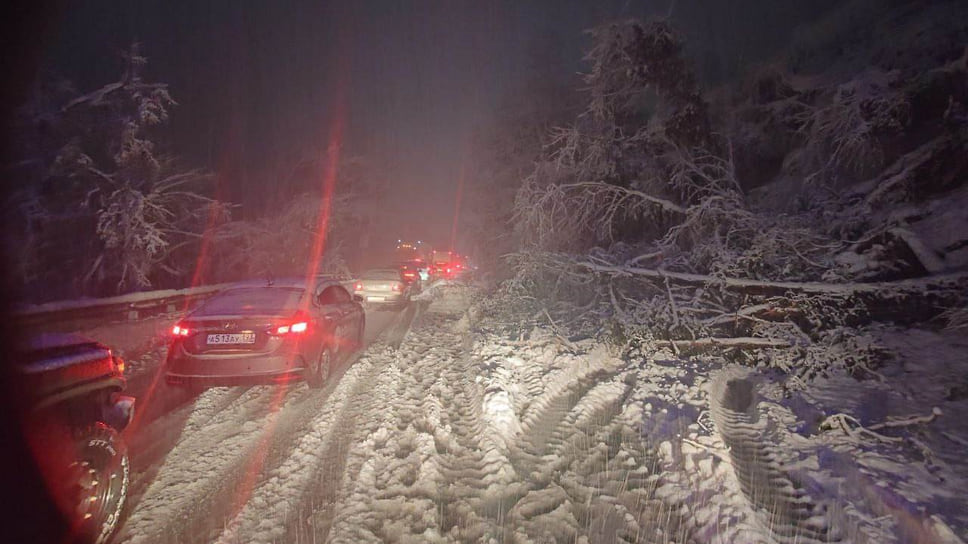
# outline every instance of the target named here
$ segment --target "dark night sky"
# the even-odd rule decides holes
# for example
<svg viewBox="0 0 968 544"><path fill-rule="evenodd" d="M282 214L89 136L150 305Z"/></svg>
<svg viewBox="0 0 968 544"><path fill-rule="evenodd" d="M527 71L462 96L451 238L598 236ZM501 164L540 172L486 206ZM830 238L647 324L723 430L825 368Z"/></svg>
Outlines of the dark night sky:
<svg viewBox="0 0 968 544"><path fill-rule="evenodd" d="M180 2L164 0L70 2L47 54L48 65L83 91L114 80L119 72L117 54L133 40L141 41L149 60L148 79L168 82L179 105L173 112L170 132L173 151L193 164L216 169L224 181L221 196L250 205L273 195L271 184L295 153L323 150L341 82L346 86L346 151L387 165L397 202L405 202L437 229L448 224L454 187L473 128L483 125L497 102L524 81L535 58L529 52L549 43L557 44L562 72L580 71L582 50L588 45L582 30L608 19L668 12L668 2L552 0L546 1L391 1L329 2L304 0ZM802 1L677 2L673 14L704 58L699 64L710 75L722 70L723 51L735 51L737 57L768 54L761 45L779 41L795 19L802 19ZM760 28L756 36L744 29Z"/></svg>

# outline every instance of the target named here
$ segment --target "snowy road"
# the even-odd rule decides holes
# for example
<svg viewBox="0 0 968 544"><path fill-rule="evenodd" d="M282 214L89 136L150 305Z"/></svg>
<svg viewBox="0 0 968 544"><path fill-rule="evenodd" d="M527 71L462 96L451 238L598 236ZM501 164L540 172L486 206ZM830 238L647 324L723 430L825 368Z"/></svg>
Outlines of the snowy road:
<svg viewBox="0 0 968 544"><path fill-rule="evenodd" d="M290 387L216 388L151 422L132 440L135 474L129 513L118 539L123 542L311 542L516 540L520 538L572 540L579 534L593 541L614 541L617 534L634 541L657 531L684 531L665 502L651 499L658 481L652 473L658 460L643 447L625 405L633 387L617 370L619 361L601 353L586 358L559 352L552 341L531 341L526 349L511 341L496 344L474 343L466 288L453 286L431 304L424 302L375 326L371 317L368 349L321 390L313 391L300 384ZM528 361L516 354L534 355Z"/></svg>
<svg viewBox="0 0 968 544"><path fill-rule="evenodd" d="M793 437L774 422L790 417L780 404L770 401L770 385L720 372L715 363L619 355L596 340L568 341L540 328L508 335L494 332L465 285L444 285L404 312L368 312L367 349L337 371L325 388L311 391L303 383L286 387L216 388L192 400L162 389L151 403L167 407L148 417L130 438L134 473L128 515L117 538L121 542L223 543L318 542L893 542L897 525L884 510L873 522L856 512L876 511L862 497L845 509L836 491L816 496L814 441ZM917 521L917 534L941 534ZM925 542L957 542L933 537Z"/></svg>
<svg viewBox="0 0 968 544"><path fill-rule="evenodd" d="M139 393L139 415L127 434L132 462L132 481L127 512L129 519L118 540L127 539L128 528L140 529L141 517L160 515L161 524L173 524L162 537L150 531L137 533L151 541L160 539L173 542L206 541L208 520L227 507L226 516L236 507L230 494L239 485L252 485L244 477L254 477L272 461L269 454L277 456L287 451L303 429L312 423L312 415L324 405L345 373L360 357L359 352L335 371L329 385L320 390L310 390L300 383L285 387L238 387L209 389L196 398L180 388L167 387L160 375L162 351L151 354L153 370L142 374L129 388ZM394 338L412 315L383 311L368 311L365 344L370 347L379 337Z"/></svg>

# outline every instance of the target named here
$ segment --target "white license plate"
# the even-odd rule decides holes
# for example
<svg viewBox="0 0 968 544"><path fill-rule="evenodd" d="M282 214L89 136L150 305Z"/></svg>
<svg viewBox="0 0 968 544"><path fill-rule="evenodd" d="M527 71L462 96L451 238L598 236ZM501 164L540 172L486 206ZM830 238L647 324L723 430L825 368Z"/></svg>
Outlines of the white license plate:
<svg viewBox="0 0 968 544"><path fill-rule="evenodd" d="M255 333L220 333L218 334L211 334L207 335L207 344L212 345L239 344L251 344L255 343Z"/></svg>
<svg viewBox="0 0 968 544"><path fill-rule="evenodd" d="M367 296L367 301L376 302L380 302L385 301L385 297L381 296Z"/></svg>

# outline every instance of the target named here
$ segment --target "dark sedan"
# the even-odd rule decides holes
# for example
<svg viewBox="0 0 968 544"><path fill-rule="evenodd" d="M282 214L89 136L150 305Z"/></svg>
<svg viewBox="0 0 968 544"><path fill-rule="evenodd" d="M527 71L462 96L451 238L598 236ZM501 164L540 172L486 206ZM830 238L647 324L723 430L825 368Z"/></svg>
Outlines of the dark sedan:
<svg viewBox="0 0 968 544"><path fill-rule="evenodd" d="M166 366L166 379L169 384L206 386L251 383L277 383L304 378L310 387L321 387L326 381L333 366L362 346L366 318L358 297L353 297L336 279L326 278L309 282L296 279L241 283L214 296L174 326Z"/></svg>

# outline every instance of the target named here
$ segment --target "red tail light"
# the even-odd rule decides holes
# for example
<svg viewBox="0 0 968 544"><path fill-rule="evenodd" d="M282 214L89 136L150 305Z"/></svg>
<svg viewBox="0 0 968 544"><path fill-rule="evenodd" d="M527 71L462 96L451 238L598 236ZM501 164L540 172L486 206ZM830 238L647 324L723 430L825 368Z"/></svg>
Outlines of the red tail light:
<svg viewBox="0 0 968 544"><path fill-rule="evenodd" d="M172 335L176 337L185 337L190 334L190 330L183 325L179 324L174 326L171 331Z"/></svg>
<svg viewBox="0 0 968 544"><path fill-rule="evenodd" d="M308 329L308 321L304 321L297 317L297 321L287 324L278 326L274 329L270 330L270 334L276 335L278 336L290 334L298 334L305 333Z"/></svg>
<svg viewBox="0 0 968 544"><path fill-rule="evenodd" d="M363 290L363 286L362 282L357 282L356 284L355 282L354 289L355 291L359 291Z"/></svg>
<svg viewBox="0 0 968 544"><path fill-rule="evenodd" d="M391 289L394 291L398 292L402 290L402 286L400 283L396 282L392 285Z"/></svg>

